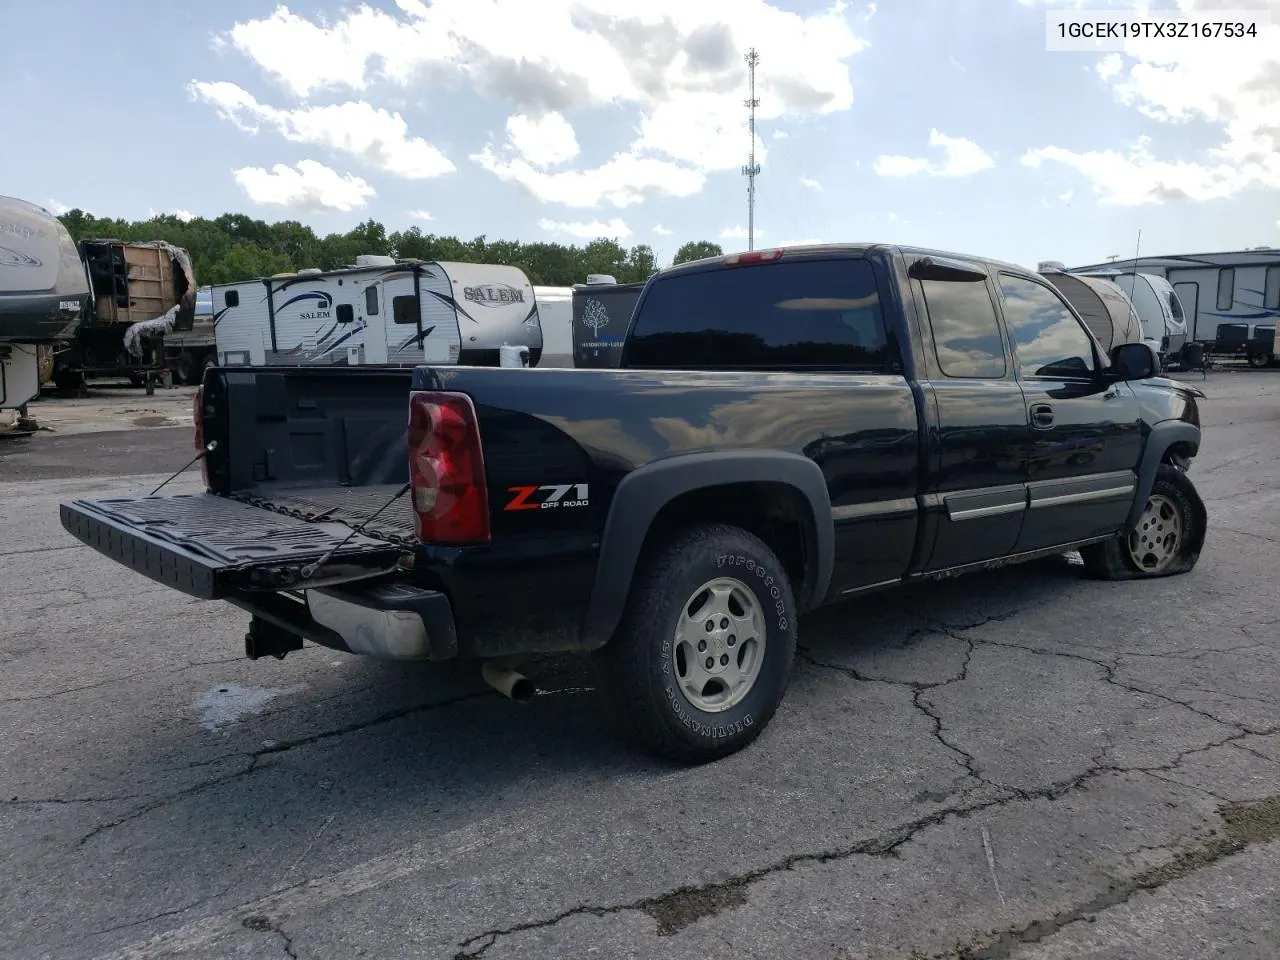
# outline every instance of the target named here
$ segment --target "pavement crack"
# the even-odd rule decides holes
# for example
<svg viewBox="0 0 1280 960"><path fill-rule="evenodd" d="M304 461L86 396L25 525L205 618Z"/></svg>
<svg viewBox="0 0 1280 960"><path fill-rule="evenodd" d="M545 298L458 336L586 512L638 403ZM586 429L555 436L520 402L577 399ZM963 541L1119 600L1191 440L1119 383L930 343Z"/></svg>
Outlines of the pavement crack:
<svg viewBox="0 0 1280 960"><path fill-rule="evenodd" d="M1252 532L1225 526L1220 523L1215 525L1215 529L1239 535L1274 543L1280 542L1276 538Z"/></svg>
<svg viewBox="0 0 1280 960"><path fill-rule="evenodd" d="M975 642L991 646L1020 650L1034 655L1056 657L1075 660L1093 665L1103 671L1100 679L1109 684L1133 694L1150 697L1181 707L1215 723L1241 731L1245 729L1241 724L1226 720L1208 711L1173 696L1142 687L1133 682L1121 680L1115 676L1118 663L1077 653L1046 649L1022 644L978 638Z"/></svg>
<svg viewBox="0 0 1280 960"><path fill-rule="evenodd" d="M244 928L257 932L272 933L280 938L286 955L297 960L297 955L293 943L293 938L283 929L281 924L263 915L253 915L242 921Z"/></svg>
<svg viewBox="0 0 1280 960"><path fill-rule="evenodd" d="M488 691L460 695L450 699L400 708L360 721L295 739L275 741L243 756L247 761L241 769L193 785L185 789L156 798L124 816L96 826L77 841L75 847L82 847L98 835L189 797L257 772L261 768L259 762L262 758L326 740L344 736L415 714L442 709L468 701L493 695Z"/></svg>
<svg viewBox="0 0 1280 960"><path fill-rule="evenodd" d="M1088 900L1017 927L1007 929L984 941L960 946L934 956L933 960L1008 960L1026 945L1040 942L1054 936L1073 923L1093 920L1101 912L1126 903L1140 892L1158 889L1241 852L1253 844L1268 842L1280 838L1280 795L1259 800L1224 803L1218 811L1225 828L1196 838L1173 850L1169 860L1126 877L1113 879L1104 890Z"/></svg>
<svg viewBox="0 0 1280 960"><path fill-rule="evenodd" d="M0 554L0 559L12 556L24 556L59 551L84 549L82 544L73 544L54 546L49 546L34 548L5 551Z"/></svg>
<svg viewBox="0 0 1280 960"><path fill-rule="evenodd" d="M127 801L137 799L136 795L72 798L23 798L16 796L6 799L0 800L0 806L31 806L64 805L97 804Z"/></svg>

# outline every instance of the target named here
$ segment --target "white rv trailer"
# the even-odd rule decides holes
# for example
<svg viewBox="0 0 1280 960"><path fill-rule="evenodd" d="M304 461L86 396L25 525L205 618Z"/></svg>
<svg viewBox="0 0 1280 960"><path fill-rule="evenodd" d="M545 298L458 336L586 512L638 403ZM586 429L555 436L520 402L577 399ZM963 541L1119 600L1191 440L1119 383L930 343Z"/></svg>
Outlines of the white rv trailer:
<svg viewBox="0 0 1280 960"><path fill-rule="evenodd" d="M1071 276L1102 281L1112 286L1128 298L1136 312L1142 328L1142 339L1154 348L1163 363L1179 357L1188 338L1188 330L1183 304L1167 280L1157 275L1133 271L1125 272L1103 270L1095 272L1072 271Z"/></svg>
<svg viewBox="0 0 1280 960"><path fill-rule="evenodd" d="M411 366L424 363L498 366L503 346L528 347L531 366L537 363L543 346L536 302L526 276L519 268L503 265L442 262L396 261L388 257L361 256L355 266L331 271L312 270L213 287L214 328L219 363L225 366L311 364Z"/></svg>
<svg viewBox="0 0 1280 960"><path fill-rule="evenodd" d="M1272 326L1280 315L1280 248L1261 247L1247 250L1185 255L1144 257L1076 268L1070 272L1089 274L1106 270L1131 273L1135 270L1165 278L1176 293L1186 316L1189 340L1209 345L1217 341L1219 324L1245 324L1252 335L1256 326Z"/></svg>
<svg viewBox="0 0 1280 960"><path fill-rule="evenodd" d="M572 319L573 287L533 286L543 341L542 354L538 365L542 367L573 367Z"/></svg>

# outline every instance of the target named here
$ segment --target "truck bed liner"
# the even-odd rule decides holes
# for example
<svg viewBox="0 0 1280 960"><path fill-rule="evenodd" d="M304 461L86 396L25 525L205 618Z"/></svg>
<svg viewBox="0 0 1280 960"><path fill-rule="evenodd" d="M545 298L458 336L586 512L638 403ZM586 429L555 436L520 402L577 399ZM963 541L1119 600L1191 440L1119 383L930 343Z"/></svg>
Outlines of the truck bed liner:
<svg viewBox="0 0 1280 960"><path fill-rule="evenodd" d="M329 486L272 490L263 489L232 495L234 499L313 523L323 521L344 523L350 527L360 527L368 534L405 544L416 543L414 518L410 497L406 495L388 507L373 521L367 520L388 502L402 486L398 484L377 484L362 486Z"/></svg>

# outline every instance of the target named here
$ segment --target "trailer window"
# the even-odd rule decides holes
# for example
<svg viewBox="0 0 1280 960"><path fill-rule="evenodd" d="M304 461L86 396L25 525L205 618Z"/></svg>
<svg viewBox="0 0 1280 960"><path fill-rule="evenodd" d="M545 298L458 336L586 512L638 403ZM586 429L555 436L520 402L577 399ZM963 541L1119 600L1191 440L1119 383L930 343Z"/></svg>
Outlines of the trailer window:
<svg viewBox="0 0 1280 960"><path fill-rule="evenodd" d="M341 324L346 324L354 322L354 310L352 305L348 303L337 304L336 311L337 322Z"/></svg>
<svg viewBox="0 0 1280 960"><path fill-rule="evenodd" d="M224 303L226 307L237 307L239 304L239 295L237 290L227 290L224 295Z"/></svg>
<svg viewBox="0 0 1280 960"><path fill-rule="evenodd" d="M419 317L419 311L417 297L410 295L403 295L394 297L392 302L393 310L393 323L400 325L416 325Z"/></svg>
<svg viewBox="0 0 1280 960"><path fill-rule="evenodd" d="M1280 309L1280 265L1267 266L1265 275L1264 294L1264 309Z"/></svg>
<svg viewBox="0 0 1280 960"><path fill-rule="evenodd" d="M1219 270L1216 303L1216 309L1222 311L1231 310L1234 305L1234 290L1235 272L1233 268L1224 268Z"/></svg>
<svg viewBox="0 0 1280 960"><path fill-rule="evenodd" d="M378 311L378 288L374 283L365 288L365 309L366 315L377 315Z"/></svg>

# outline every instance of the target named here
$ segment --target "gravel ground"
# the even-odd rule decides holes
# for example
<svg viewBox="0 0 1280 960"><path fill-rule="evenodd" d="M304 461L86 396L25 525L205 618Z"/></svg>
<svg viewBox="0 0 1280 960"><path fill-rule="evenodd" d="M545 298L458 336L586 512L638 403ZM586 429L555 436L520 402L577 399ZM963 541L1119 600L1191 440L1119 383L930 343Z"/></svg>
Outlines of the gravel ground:
<svg viewBox="0 0 1280 960"><path fill-rule="evenodd" d="M802 652L786 702L753 748L695 771L664 766L621 748L604 728L589 666L551 659L532 672L544 692L527 706L506 702L461 668L384 664L311 647L280 662L243 659L245 614L173 593L77 545L57 524L57 502L76 496L144 493L188 459L189 431L162 427L81 436L41 435L0 446L0 663L0 927L7 957L325 957L911 958L1013 958L1017 960L1267 958L1280 955L1280 471L1280 376L1216 371L1206 380L1205 445L1191 472L1210 509L1210 532L1197 570L1183 577L1140 584L1098 584L1060 560L913 588L825 610L801 623ZM169 489L195 489L189 474Z"/></svg>

